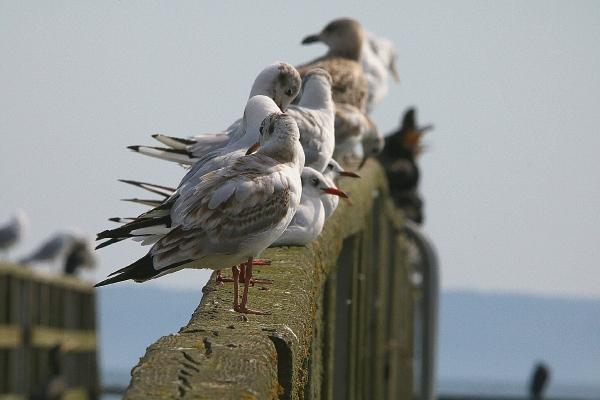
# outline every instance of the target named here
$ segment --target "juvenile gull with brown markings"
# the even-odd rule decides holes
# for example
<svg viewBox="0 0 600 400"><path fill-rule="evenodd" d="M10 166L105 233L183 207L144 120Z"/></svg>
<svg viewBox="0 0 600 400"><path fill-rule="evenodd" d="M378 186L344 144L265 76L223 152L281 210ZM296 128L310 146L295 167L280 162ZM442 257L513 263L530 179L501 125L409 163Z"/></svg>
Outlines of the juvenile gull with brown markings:
<svg viewBox="0 0 600 400"><path fill-rule="evenodd" d="M314 68L322 68L332 75L332 95L335 103L348 103L365 110L368 93L368 84L364 75L360 60L363 41L363 31L359 21L347 18L341 18L330 22L320 33L308 36L303 39L302 44L321 42L327 45L329 49L325 55L305 64L296 67L302 78L310 70Z"/></svg>

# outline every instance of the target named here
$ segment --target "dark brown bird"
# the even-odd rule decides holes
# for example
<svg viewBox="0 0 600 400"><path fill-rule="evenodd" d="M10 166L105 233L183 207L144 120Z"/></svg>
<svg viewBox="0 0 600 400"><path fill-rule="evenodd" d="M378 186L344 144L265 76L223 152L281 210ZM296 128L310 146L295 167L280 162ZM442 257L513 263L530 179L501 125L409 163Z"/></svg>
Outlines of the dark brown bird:
<svg viewBox="0 0 600 400"><path fill-rule="evenodd" d="M416 160L422 149L420 141L422 135L427 131L433 129L432 124L421 127L417 126L415 108L410 107L405 113L400 128L385 138L385 144L383 150L377 157L383 166L389 183L390 193L397 206L402 209L406 208L406 216L418 223L422 223L422 202L417 193L417 189L420 176L420 172Z"/></svg>
<svg viewBox="0 0 600 400"><path fill-rule="evenodd" d="M361 61L361 52L363 41L363 29L358 21L347 18L341 18L330 22L320 33L307 36L303 39L302 44L321 42L328 46L329 50L325 55L307 63L296 67L302 78L310 70L314 68L321 68L329 72L332 78L332 96L335 103L345 103L353 105L364 111L368 97L368 84L363 72ZM294 100L297 104L301 94Z"/></svg>

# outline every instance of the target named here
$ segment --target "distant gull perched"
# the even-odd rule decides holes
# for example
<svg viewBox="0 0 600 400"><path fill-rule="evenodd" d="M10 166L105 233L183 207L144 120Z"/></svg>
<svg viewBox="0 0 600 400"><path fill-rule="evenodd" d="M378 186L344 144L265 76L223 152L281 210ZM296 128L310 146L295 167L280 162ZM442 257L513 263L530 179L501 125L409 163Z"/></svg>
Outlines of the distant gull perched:
<svg viewBox="0 0 600 400"><path fill-rule="evenodd" d="M239 129L243 119L238 119L223 132L208 133L185 139L159 135L152 135L156 139L170 148L161 148L145 146L130 146L129 148L137 152L150 156L187 165L191 165L199 159L214 150L224 147L229 143L238 139L244 133ZM257 95L262 95L271 98L280 110L284 111L291 102L299 93L302 81L298 72L292 65L282 62L276 62L266 67L256 78L250 92L249 99Z"/></svg>
<svg viewBox="0 0 600 400"><path fill-rule="evenodd" d="M3 226L0 226L0 251L6 252L21 240L29 226L29 220L25 212L21 209L17 209L7 224Z"/></svg>
<svg viewBox="0 0 600 400"><path fill-rule="evenodd" d="M277 240L270 247L285 246L303 246L308 244L315 240L321 232L326 218L325 211L322 199L325 197L340 197L347 198L348 196L333 185L327 183L322 174L314 169L309 167L304 167L301 177L302 181L302 192L300 204L292 220L289 225Z"/></svg>
<svg viewBox="0 0 600 400"><path fill-rule="evenodd" d="M332 94L334 102L351 104L365 111L368 94L368 85L360 61L363 42L363 31L359 22L353 19L341 18L330 22L320 33L308 36L303 39L302 44L321 42L329 46L329 51L323 56L305 64L296 67L302 77L310 70L314 68L322 68L332 75Z"/></svg>
<svg viewBox="0 0 600 400"><path fill-rule="evenodd" d="M178 191L160 206L140 216L138 220L115 229L98 233L98 239L107 239L110 244L114 240L151 232L152 224L158 224L161 237L144 257L110 275L111 277L97 284L101 286L130 279L140 283L185 268L200 268L221 269L232 266L234 277L234 310L243 313L264 314L268 312L252 310L247 307L249 284L252 274L252 261L279 236L289 224L299 205L301 194L301 183L300 174L304 165L304 154L300 144L297 124L292 117L278 112L266 118L260 128L260 146L256 152L239 158L231 164L203 176L195 186ZM244 290L241 302L238 297L239 264L247 263Z"/></svg>
<svg viewBox="0 0 600 400"><path fill-rule="evenodd" d="M43 243L38 249L28 256L21 259L19 263L28 264L36 262L54 262L58 260L63 263L63 273L73 275L79 267L93 268L96 264L96 259L90 236L77 228L71 228L63 232L59 232Z"/></svg>
<svg viewBox="0 0 600 400"><path fill-rule="evenodd" d="M397 84L401 81L396 66L397 56L392 42L385 38L378 37L373 33L368 31L364 31L364 38L361 55L361 62L366 79L368 83L369 93L366 105L366 112L370 114L373 110L384 98L387 94L388 90L388 73L391 73Z"/></svg>

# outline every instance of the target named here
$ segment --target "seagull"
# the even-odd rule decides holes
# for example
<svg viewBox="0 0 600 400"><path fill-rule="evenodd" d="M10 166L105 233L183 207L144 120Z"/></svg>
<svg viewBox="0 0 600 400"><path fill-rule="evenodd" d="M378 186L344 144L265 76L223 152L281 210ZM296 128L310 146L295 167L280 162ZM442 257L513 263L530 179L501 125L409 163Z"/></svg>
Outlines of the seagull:
<svg viewBox="0 0 600 400"><path fill-rule="evenodd" d="M45 242L35 251L30 255L18 261L22 264L28 264L36 262L53 262L57 260L62 260L63 264L63 272L72 276L79 267L92 268L96 266L96 258L92 246L90 237L87 234L76 228L70 228L63 232L58 232Z"/></svg>
<svg viewBox="0 0 600 400"><path fill-rule="evenodd" d="M156 139L170 148L165 148L145 146L129 146L131 150L150 156L179 163L185 166L192 164L205 155L214 150L224 147L229 143L238 139L244 134L240 127L243 119L238 119L224 131L215 133L208 133L185 139L159 135L152 135ZM282 62L275 62L264 69L256 78L250 92L249 99L258 95L266 96L272 99L280 110L284 111L291 102L299 93L302 81L298 72L292 65Z"/></svg>
<svg viewBox="0 0 600 400"><path fill-rule="evenodd" d="M326 197L339 197L348 198L346 194L327 182L321 173L310 167L305 166L301 175L302 187L302 192L300 204L292 220L286 229L281 235L270 247L287 246L303 246L312 242L321 232L326 218L324 206L322 199Z"/></svg>
<svg viewBox="0 0 600 400"><path fill-rule="evenodd" d="M335 187L335 183L336 179L343 176L346 177L360 178L359 174L349 171L345 171L339 164L336 160L332 158L329 162L323 174L326 184L330 187ZM325 220L328 220L333 214L338 205L339 201L339 196L325 196L321 199L323 204L325 213Z"/></svg>
<svg viewBox="0 0 600 400"><path fill-rule="evenodd" d="M158 233L160 237L145 256L131 264L111 274L109 278L95 285L101 286L131 279L137 282L143 282L185 268L208 268L216 270L231 266L234 277L234 310L241 313L264 314L269 312L249 309L247 303L249 284L252 274L252 260L278 238L289 224L299 205L302 188L300 176L304 163L304 155L299 140L299 132L295 120L285 113L277 112L266 117L260 128L259 148L255 152L239 158L231 164L204 175L195 186L180 188L160 206L142 215L138 220L115 229L98 233L98 239L108 239L107 243L141 234ZM239 264L247 263L245 284L241 302L238 297ZM153 224L159 224L158 229L151 230Z"/></svg>
<svg viewBox="0 0 600 400"><path fill-rule="evenodd" d="M334 125L335 107L331 92L331 75L323 69L316 68L309 71L304 75L301 92L302 97L298 105L290 105L285 112L295 118L300 132L300 139L305 155L305 165L311 167L320 172L324 170L328 161L332 157L335 143Z"/></svg>
<svg viewBox="0 0 600 400"><path fill-rule="evenodd" d="M356 147L360 143L363 148L363 157L359 168L361 168L368 157L374 156L382 150L384 142L383 136L381 135L377 126L368 115L356 107L348 104L336 104L335 125L335 147L333 157L337 160L350 157L355 154Z"/></svg>
<svg viewBox="0 0 600 400"><path fill-rule="evenodd" d="M163 196L163 200L152 210L135 218L110 218L111 222L128 223L134 220L133 228L128 231L126 236L112 236L112 239L97 246L98 249L127 238L131 236L133 240L142 242L142 246L152 244L170 231L170 226L164 223L163 218L170 209L169 201L182 195L191 190L204 179L204 175L231 164L239 158L246 155L251 147L260 139L265 119L271 115L278 112L278 108L273 100L265 96L259 95L249 99L245 108L243 120L239 127L243 132L238 140L221 149L216 149L203 157L190 168L179 184L177 189L146 183L126 180L122 181ZM143 221L143 230L139 229ZM131 230L135 230L135 234L131 235ZM131 201L137 202L136 198ZM149 203L154 201L148 199Z"/></svg>
<svg viewBox="0 0 600 400"><path fill-rule="evenodd" d="M29 224L29 220L25 212L21 209L17 209L7 224L0 227L0 251L7 252L9 248L15 245L21 240L28 228Z"/></svg>
<svg viewBox="0 0 600 400"><path fill-rule="evenodd" d="M388 89L388 73L391 73L396 83L400 83L400 78L396 66L397 56L392 42L385 38L377 37L374 33L365 30L361 54L361 63L369 88L369 92L366 104L366 111L369 115L373 110L383 99L387 95Z"/></svg>
<svg viewBox="0 0 600 400"><path fill-rule="evenodd" d="M347 103L364 110L368 95L368 85L360 62L363 39L363 29L358 21L346 18L341 18L330 22L320 33L308 36L303 39L302 44L321 42L329 46L329 51L323 56L305 64L296 67L302 78L310 70L314 68L322 68L332 75L332 95L335 103Z"/></svg>

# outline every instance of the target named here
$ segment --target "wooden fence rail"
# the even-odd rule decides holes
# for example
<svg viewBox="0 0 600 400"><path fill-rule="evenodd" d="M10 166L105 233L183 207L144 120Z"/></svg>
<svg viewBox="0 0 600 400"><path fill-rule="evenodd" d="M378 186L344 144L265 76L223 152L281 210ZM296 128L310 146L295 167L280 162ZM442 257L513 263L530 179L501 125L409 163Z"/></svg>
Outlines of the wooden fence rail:
<svg viewBox="0 0 600 400"><path fill-rule="evenodd" d="M42 275L24 266L12 265L0 262L0 399L5 398L16 399L25 398L36 391L50 377L49 352L50 348L60 343L66 344L70 350L64 355L63 366L64 376L67 376L71 396L76 398L95 399L99 398L99 393L96 350L96 328L95 293L91 284L82 282L74 277Z"/></svg>
<svg viewBox="0 0 600 400"><path fill-rule="evenodd" d="M362 179L341 181L340 186L352 198L353 206L342 202L318 239L306 247L285 247L268 249L261 256L272 260L272 266L255 268L255 277L273 279L273 285L256 285L250 288L250 307L272 311L269 316L243 315L232 312L233 284L216 284L213 277L203 290L204 295L187 326L151 345L132 371L132 378L125 399L169 398L260 399L413 399L414 340L415 300L421 296L413 278L413 266L407 259L403 221L389 197L384 173L377 162L371 161L360 172Z"/></svg>

